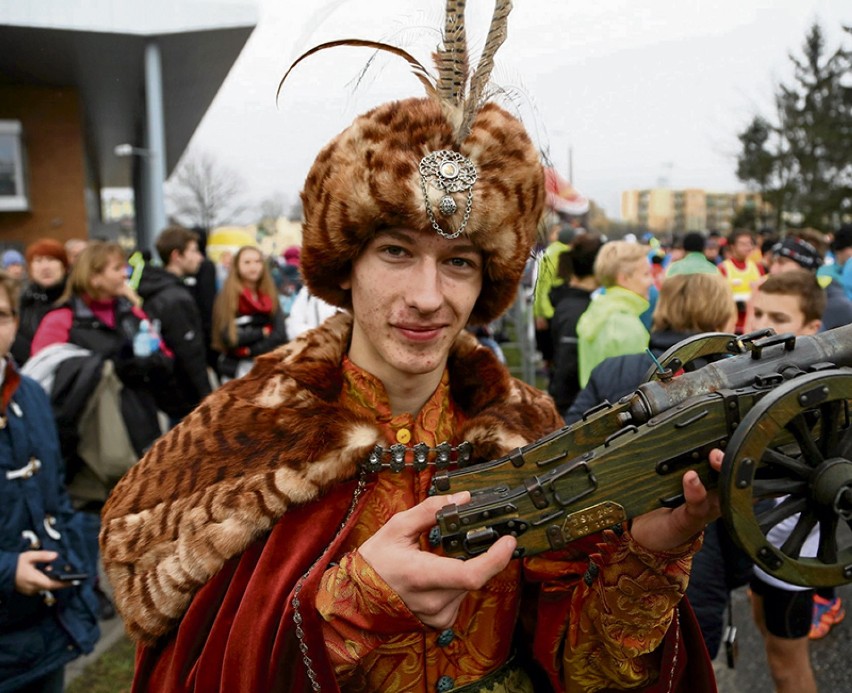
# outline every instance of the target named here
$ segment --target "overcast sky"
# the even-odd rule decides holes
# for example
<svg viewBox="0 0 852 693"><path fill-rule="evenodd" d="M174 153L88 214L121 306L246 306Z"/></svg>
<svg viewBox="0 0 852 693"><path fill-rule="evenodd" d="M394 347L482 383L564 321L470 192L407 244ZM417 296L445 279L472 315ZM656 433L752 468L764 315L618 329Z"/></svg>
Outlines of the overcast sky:
<svg viewBox="0 0 852 693"><path fill-rule="evenodd" d="M841 44L841 24L852 25L851 0L696 0L515 0L507 40L499 53L492 80L513 93L519 114L542 149L549 151L554 165L566 176L571 148L575 186L603 207L611 218L620 218L620 191L664 184L729 192L742 188L734 175L737 135L757 112L770 114L775 84L791 79L789 52L799 52L810 24L820 21L832 49ZM191 147L202 150L242 174L252 201L284 196L291 205L318 150L358 114L385 100L423 95L423 88L400 58L379 57L356 88L357 75L373 54L369 49L335 48L310 57L293 71L276 103L277 82L297 55L320 42L343 38L379 39L404 47L428 67L442 19L443 0L259 0L261 20L192 139ZM493 2L469 0L467 27L474 61L484 40Z"/></svg>

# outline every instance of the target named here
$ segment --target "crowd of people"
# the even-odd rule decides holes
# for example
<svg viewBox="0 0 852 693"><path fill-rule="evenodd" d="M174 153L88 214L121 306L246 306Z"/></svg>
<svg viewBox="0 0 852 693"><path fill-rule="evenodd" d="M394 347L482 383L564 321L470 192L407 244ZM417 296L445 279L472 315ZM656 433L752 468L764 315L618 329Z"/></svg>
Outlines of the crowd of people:
<svg viewBox="0 0 852 693"><path fill-rule="evenodd" d="M206 397L232 379L246 384L228 396L251 399L275 373L274 360L254 369L256 360L308 331L313 341L353 329L340 375L355 398L353 411L389 409L382 436L401 443L403 431L434 446L448 435L441 411L453 402L438 381L429 381L427 399L411 407L407 382L412 354L399 354L374 317L394 303L393 274L386 276L385 262L421 273L424 259L447 274L430 294L425 287L413 300L424 312L457 302L480 253L466 246L447 255L440 237L425 244L420 235L396 229L371 241L381 262L358 257L338 285L304 281L301 248L291 246L278 258L268 258L254 245L236 249L223 273L203 254L203 233L171 225L156 238L157 259L131 263L120 245L104 241L75 242L74 258L64 243L46 237L2 256L0 322L5 416L3 429L11 435L6 455L7 479L39 478L20 494L5 486L14 515L5 532L29 543L4 558L20 607L5 637L18 644L34 627L55 635L36 666L23 656L7 669L14 690L61 690L61 669L68 660L90 650L97 638L97 621L115 617L115 608L100 583L101 559L98 543L103 507L116 485L167 433L187 418L194 422ZM723 239L692 231L668 248L627 240L609 241L575 221L551 227L549 250L538 259L548 299L534 326L539 344L547 340L548 391L565 425L578 422L586 410L634 391L663 352L690 336L705 333L743 333L767 328L802 335L852 322L852 307L843 279L852 229L844 226L831 238L811 229L792 230L757 253L754 235L740 230ZM824 637L846 614L834 590L807 590L783 583L755 567L731 539L723 522L715 519L705 529L702 548L694 554L687 595L711 659L719 652L731 590L748 583L756 622L765 641L768 664L778 691L816 691L807 642ZM391 516L374 507L343 546L362 556L345 571L374 569L386 559L357 537L381 536ZM324 575L315 597L323 619L336 624L344 604L321 596L345 574L337 567ZM439 328L403 316L397 318L415 343ZM390 506L426 517L435 503L415 496ZM58 559L77 574L72 581L57 581L44 567ZM329 644L352 636L345 620L321 631ZM22 511L30 496L49 519L37 525ZM145 650L149 676L166 676L164 660ZM458 306L439 321L466 326L466 311ZM395 480L380 496L410 496ZM780 547L790 530L779 525L769 538ZM331 668L340 675L351 667L351 652ZM485 575L503 575L503 558L495 558ZM466 610L490 609L487 602L471 598ZM389 599L394 592L381 582L370 587ZM336 300L340 287L352 292L351 304ZM302 344L283 358L310 357ZM476 307L478 278L470 287L469 305ZM486 332L467 330L489 349ZM387 379L373 382L367 363ZM439 428L420 419L431 410ZM309 263L312 259L310 227L306 226ZM497 312L484 311L486 329ZM36 425L47 433L37 436L28 428ZM426 624L435 619L414 612ZM819 539L814 531L806 551ZM456 607L452 617L467 619ZM184 439L180 450L195 448ZM449 628L454 619L436 620Z"/></svg>
<svg viewBox="0 0 852 693"><path fill-rule="evenodd" d="M169 430L191 415L215 388L235 378L262 386L273 374L271 362L253 371L255 360L311 329L340 331L339 311L355 322L342 374L360 407L389 408L386 434L400 442L402 430L435 444L447 433L426 433L425 422L404 412L447 406L447 392L430 384L427 400L412 408L405 388L396 395L410 355L396 354L373 316L385 303L381 264L360 259L340 286L353 286L353 304L343 304L322 284L303 282L300 248L291 246L277 260L248 245L235 251L217 289L216 269L203 253L203 234L172 225L155 240L159 260L131 266L122 247L105 241L76 242L73 260L64 243L46 237L3 255L0 279L0 330L5 326L3 349L5 428L12 437L6 458L7 479L24 480L38 459L38 481L21 494L4 487L8 499L32 497L48 518L40 527L26 519L21 502L11 504L6 531L27 537L28 546L5 559L21 606L8 634L22 639L34 627L62 630L36 667L25 656L9 668L8 680L37 686L10 690L60 690L62 666L75 655L89 651L97 638L97 619L114 618L115 610L100 581L99 535L103 508L115 485ZM539 342L548 341L549 392L566 425L579 421L586 410L634 391L658 356L682 340L699 333L743 333L768 327L802 336L852 322L852 307L843 279L852 229L844 226L831 239L812 229L794 230L765 244L760 254L753 234L739 230L722 239L692 231L668 249L628 240L609 241L576 222L551 228L550 251L537 257L548 291L547 309L534 324ZM711 658L719 652L730 590L748 583L757 624L765 639L768 664L778 691L816 691L807 641L824 637L846 612L833 590L810 590L788 585L754 567L717 519L708 526L686 590ZM442 267L445 242L398 230L376 236L377 254L419 272L421 263ZM447 282L463 287L480 251L453 248ZM321 600L323 585L340 581L342 567L325 574L316 597L319 611L336 624L338 604ZM57 581L44 568L59 558L79 574L72 581ZM425 308L452 300L425 289L412 301ZM383 515L369 514L370 521L353 536L381 535ZM375 569L368 543L354 537L346 543ZM375 370L391 369L379 386L363 368L381 355ZM342 624L324 632L328 644L352 634ZM779 526L770 537L779 546L790 530ZM401 321L414 340L426 327ZM432 507L414 496L397 507ZM445 319L465 326L461 307ZM349 670L350 652L333 670ZM468 609L488 608L472 598ZM45 434L34 436L35 421Z"/></svg>
<svg viewBox="0 0 852 693"><path fill-rule="evenodd" d="M567 425L581 420L585 412L605 401L614 402L639 387L662 353L688 337L703 333L743 334L771 328L777 333L806 335L852 323L852 308L843 279L852 243L852 227L844 226L829 236L814 229L791 229L782 237L737 229L725 238L698 232L689 232L666 248L622 241L601 244L595 233L578 234L554 256L543 253L539 262L557 262L557 284L550 289L553 317L547 324L537 323L539 338L543 327L549 328L554 351L548 364L549 386ZM768 664L777 691L816 691L807 642L822 638L845 617L845 608L833 589L810 590L784 583L757 567L733 541L723 523L717 520L705 530L704 545L695 556L687 596L696 612L710 655L715 658L721 644L731 589L749 584L756 624L764 638ZM768 536L774 545L782 546L797 522L795 515L774 528ZM814 555L819 533L813 529L801 555ZM590 263L587 250L601 248ZM701 360L686 365L689 371L704 364ZM582 293L571 288L584 281ZM653 267L663 268L655 280ZM644 327L646 317L651 319L650 330ZM580 259L576 274L571 268Z"/></svg>
<svg viewBox="0 0 852 693"><path fill-rule="evenodd" d="M471 500L468 492L440 495L431 486L436 470L494 460L582 418L584 410L634 390L662 353L684 338L708 332L741 334L767 327L801 336L852 321L852 228L842 227L832 237L804 228L758 242L753 232L687 233L666 248L632 239L607 240L580 219L547 215L541 156L518 118L482 97L491 63L479 64L467 99L457 71L461 38L435 53L441 83L426 96L381 105L360 116L321 151L304 182L302 243L271 259L251 244L208 260L204 232L170 225L156 237L156 257L132 256L111 241L42 239L3 254L0 293L0 492L4 510L0 549L0 692L61 691L66 662L93 649L100 620L120 616L137 646L135 691L480 691L715 690L711 659L719 651L730 590L748 583L776 691L815 692L808 640L825 636L846 614L836 594L793 587L755 568L719 522L719 499L692 470L682 475L683 504L639 515L556 550L515 560L516 538L507 533L467 562L444 556L429 537L439 509ZM547 368L547 391L511 377L490 329L515 301L536 241L541 241L530 326ZM505 33L507 10L492 23L491 60ZM463 23L463 3L448 3L449 27ZM779 524L768 540L781 547L791 529ZM706 461L719 472L725 454L714 448Z"/></svg>

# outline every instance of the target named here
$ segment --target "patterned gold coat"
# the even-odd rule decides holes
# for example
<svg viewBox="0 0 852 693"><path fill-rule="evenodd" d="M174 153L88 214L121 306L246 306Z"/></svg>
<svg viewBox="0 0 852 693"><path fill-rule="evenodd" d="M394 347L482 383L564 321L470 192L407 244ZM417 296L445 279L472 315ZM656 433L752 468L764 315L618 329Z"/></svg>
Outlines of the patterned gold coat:
<svg viewBox="0 0 852 693"><path fill-rule="evenodd" d="M140 643L135 690L300 690L311 682L301 648L310 652L312 677L325 691L338 689L313 604L328 558L339 550L358 514L350 506L359 464L384 436L377 423L338 404L343 383L341 365L351 330L351 318L341 313L317 329L260 359L249 376L224 385L154 447L118 484L104 509L101 543L104 565L129 633ZM672 622L673 609L684 592L692 549L675 556L648 555L625 536L608 532L557 558L568 579L557 589L542 589L540 612L533 614L534 656L556 689L572 688L571 675L592 668L593 691L614 680L642 686L656 679L662 665L669 685L696 679L684 672L702 658L700 647L688 662L680 624ZM548 396L514 379L470 334L463 333L454 345L448 365L451 396L466 420L457 436L472 442L476 461L493 458L544 435L562 424ZM629 661L610 670L597 666L603 650ZM591 559L599 567L599 578L585 582L581 578ZM617 636L616 653L598 632L603 624ZM549 571L546 557L538 562L538 570ZM666 645L656 651L668 631Z"/></svg>

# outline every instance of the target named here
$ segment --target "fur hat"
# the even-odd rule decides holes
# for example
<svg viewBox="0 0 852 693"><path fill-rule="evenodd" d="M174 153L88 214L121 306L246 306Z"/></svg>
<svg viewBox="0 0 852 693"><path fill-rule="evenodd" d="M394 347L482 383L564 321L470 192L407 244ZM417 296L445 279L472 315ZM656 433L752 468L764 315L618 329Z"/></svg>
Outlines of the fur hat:
<svg viewBox="0 0 852 693"><path fill-rule="evenodd" d="M60 261L67 271L69 264L67 254L64 245L55 239L45 238L32 242L25 250L27 264L30 265L35 257L51 257Z"/></svg>
<svg viewBox="0 0 852 693"><path fill-rule="evenodd" d="M439 73L435 86L427 85L427 98L413 98L384 104L359 117L321 151L309 172L302 194L304 218L301 263L303 278L313 294L338 307L350 308L350 294L339 285L366 244L384 227L399 226L452 238L464 233L484 253L483 286L470 318L472 323L492 322L512 304L542 217L545 195L544 174L539 153L519 120L500 107L481 98L490 70L488 63L504 37L509 4L499 3L489 34L498 37L489 42L468 89L451 67L467 63L466 44L455 35L436 56ZM463 26L463 17L449 17L453 10L448 7L447 27ZM399 54L400 50L380 44L375 46Z"/></svg>

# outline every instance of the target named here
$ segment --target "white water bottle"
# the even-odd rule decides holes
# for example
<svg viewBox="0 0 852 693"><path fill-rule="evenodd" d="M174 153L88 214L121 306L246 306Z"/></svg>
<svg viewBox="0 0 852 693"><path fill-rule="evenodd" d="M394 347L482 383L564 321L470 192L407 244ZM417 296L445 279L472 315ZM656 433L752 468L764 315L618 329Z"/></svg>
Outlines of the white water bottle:
<svg viewBox="0 0 852 693"><path fill-rule="evenodd" d="M151 353L155 353L159 351L160 347L160 321L157 319L153 319L150 324L149 330L149 334Z"/></svg>
<svg viewBox="0 0 852 693"><path fill-rule="evenodd" d="M148 321L144 319L140 321L138 329L133 341L133 348L134 356L139 357L146 357L150 356L152 352L151 345L150 326Z"/></svg>

